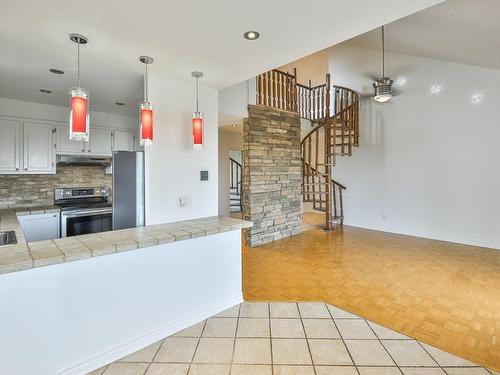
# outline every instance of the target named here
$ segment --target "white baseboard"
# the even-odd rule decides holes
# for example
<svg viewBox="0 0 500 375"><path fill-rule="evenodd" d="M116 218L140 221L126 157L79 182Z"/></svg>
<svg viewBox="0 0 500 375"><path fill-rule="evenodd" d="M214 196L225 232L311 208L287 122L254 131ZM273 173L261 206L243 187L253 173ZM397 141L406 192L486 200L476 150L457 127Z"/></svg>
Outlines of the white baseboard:
<svg viewBox="0 0 500 375"><path fill-rule="evenodd" d="M379 231L389 233L398 234L441 241L480 247L489 249L494 250L500 250L500 243L495 243L452 236L449 236L431 233L424 233L408 231L400 231L392 230L389 228L385 228L373 226L362 225L345 221L344 224L347 226Z"/></svg>
<svg viewBox="0 0 500 375"><path fill-rule="evenodd" d="M236 305L243 302L243 296L240 294L227 300L201 309L185 316L179 319L168 323L131 341L120 344L96 356L70 367L56 371L58 375L75 375L86 374L103 366L139 350L164 338L180 331Z"/></svg>

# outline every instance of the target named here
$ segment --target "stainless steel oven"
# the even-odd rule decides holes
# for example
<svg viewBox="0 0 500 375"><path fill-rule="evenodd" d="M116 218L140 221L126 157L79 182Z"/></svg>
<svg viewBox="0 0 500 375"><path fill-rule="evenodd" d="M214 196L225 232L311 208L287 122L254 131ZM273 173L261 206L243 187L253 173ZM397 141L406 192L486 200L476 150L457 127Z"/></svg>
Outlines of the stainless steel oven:
<svg viewBox="0 0 500 375"><path fill-rule="evenodd" d="M96 188L59 188L54 190L54 203L61 208L61 237L73 236L78 235L108 231L112 230L112 205L108 202L109 196L109 190L105 187L98 187Z"/></svg>

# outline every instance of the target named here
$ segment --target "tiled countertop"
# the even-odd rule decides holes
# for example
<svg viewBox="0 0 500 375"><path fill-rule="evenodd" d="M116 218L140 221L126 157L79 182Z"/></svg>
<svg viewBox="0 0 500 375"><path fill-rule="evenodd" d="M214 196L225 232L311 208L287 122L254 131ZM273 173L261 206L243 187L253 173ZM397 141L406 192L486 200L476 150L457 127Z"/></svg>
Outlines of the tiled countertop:
<svg viewBox="0 0 500 375"><path fill-rule="evenodd" d="M0 246L0 274L13 272L65 262L78 260L151 246L203 236L233 230L252 227L252 222L226 217L216 216L178 222L91 234L27 243L17 219L17 215L25 214L44 213L33 209L16 212L12 210L0 210L0 231L15 230L18 244ZM39 208L45 210L55 209L51 208Z"/></svg>

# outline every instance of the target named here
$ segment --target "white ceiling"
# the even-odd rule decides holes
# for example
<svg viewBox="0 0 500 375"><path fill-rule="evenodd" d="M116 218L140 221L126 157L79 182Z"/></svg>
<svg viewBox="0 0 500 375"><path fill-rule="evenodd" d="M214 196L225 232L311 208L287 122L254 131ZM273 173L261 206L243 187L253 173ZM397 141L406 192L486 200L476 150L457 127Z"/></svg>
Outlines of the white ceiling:
<svg viewBox="0 0 500 375"><path fill-rule="evenodd" d="M190 72L198 69L206 74L201 83L217 88L229 86L265 71L358 35L379 26L438 3L443 0L384 0L384 6L372 0L314 0L256 0L252 1L222 0L175 1L171 0L77 0L20 0L3 2L0 14L0 97L66 106L68 99L67 90L76 82L76 47L68 38L68 34L73 32L87 35L90 44L81 47L82 86L90 90L92 110L133 114L142 95L141 75L145 66L137 61L139 55L150 55L156 59L150 70L191 81ZM256 41L247 41L241 37L246 30L258 30L262 37ZM63 69L67 74L60 76L49 73L48 68ZM38 89L53 89L53 94L41 94ZM118 101L127 103L123 108L113 104Z"/></svg>
<svg viewBox="0 0 500 375"><path fill-rule="evenodd" d="M386 51L416 56L431 58L496 69L500 69L500 21L500 0L448 0L443 3L396 21L386 26ZM380 49L380 31L377 29L350 40L344 44L363 48Z"/></svg>

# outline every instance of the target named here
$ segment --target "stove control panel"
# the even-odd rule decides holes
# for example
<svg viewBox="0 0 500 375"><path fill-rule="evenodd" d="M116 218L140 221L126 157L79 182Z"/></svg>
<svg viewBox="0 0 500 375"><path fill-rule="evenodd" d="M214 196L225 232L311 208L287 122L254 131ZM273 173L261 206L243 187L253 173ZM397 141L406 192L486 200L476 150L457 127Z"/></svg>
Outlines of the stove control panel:
<svg viewBox="0 0 500 375"><path fill-rule="evenodd" d="M56 201L68 199L79 199L83 198L104 197L109 197L109 189L106 187L96 187L94 188L58 188L54 189L54 200Z"/></svg>

